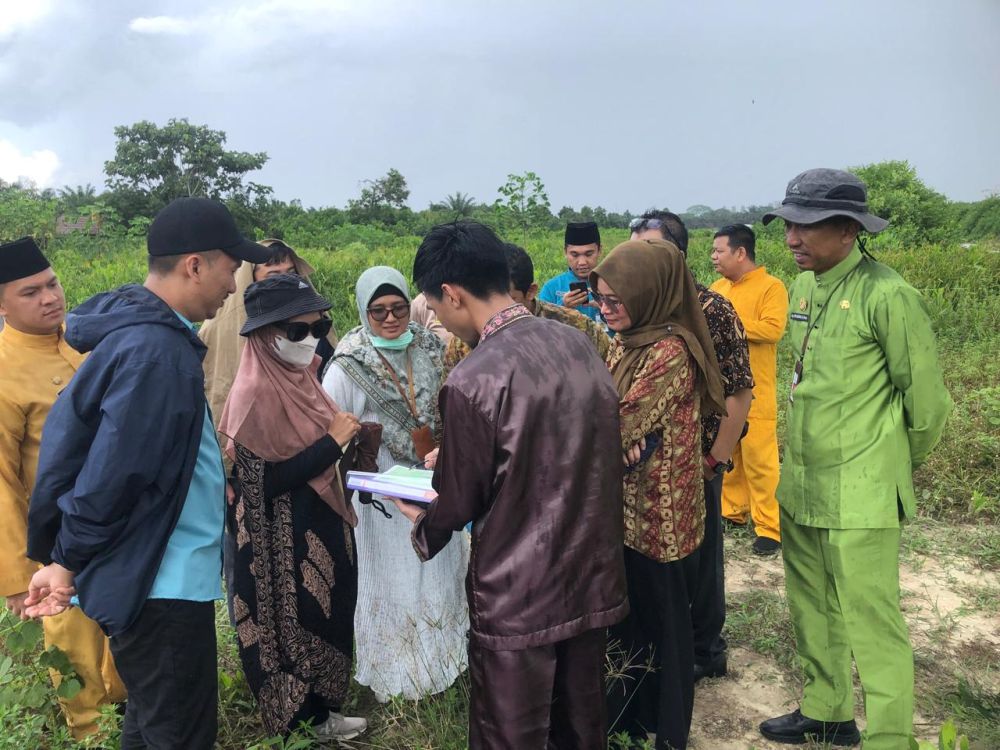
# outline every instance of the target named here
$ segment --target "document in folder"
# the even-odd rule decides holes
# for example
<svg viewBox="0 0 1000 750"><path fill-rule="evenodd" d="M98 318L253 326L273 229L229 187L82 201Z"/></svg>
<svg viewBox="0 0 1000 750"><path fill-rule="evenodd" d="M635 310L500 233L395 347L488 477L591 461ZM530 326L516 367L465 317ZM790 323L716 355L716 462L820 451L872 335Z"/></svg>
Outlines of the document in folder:
<svg viewBox="0 0 1000 750"><path fill-rule="evenodd" d="M438 496L432 485L433 471L421 469L413 469L402 466L396 466L385 472L377 473L354 471L347 472L347 489L370 492L424 504L429 504Z"/></svg>

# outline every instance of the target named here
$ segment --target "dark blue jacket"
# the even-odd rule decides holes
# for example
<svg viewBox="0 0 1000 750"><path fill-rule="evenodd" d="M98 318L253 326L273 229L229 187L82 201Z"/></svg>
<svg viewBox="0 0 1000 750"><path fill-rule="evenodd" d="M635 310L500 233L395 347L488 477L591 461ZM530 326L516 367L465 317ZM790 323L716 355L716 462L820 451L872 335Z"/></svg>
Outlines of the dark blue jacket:
<svg viewBox="0 0 1000 750"><path fill-rule="evenodd" d="M81 609L113 637L125 631L136 619L152 586L166 546L186 499L198 454L206 407L202 362L206 347L161 299L140 285L128 285L86 300L67 317L66 340L79 352L91 352L53 407L43 429L37 478L29 506L28 557L43 563L56 562L74 572Z"/></svg>

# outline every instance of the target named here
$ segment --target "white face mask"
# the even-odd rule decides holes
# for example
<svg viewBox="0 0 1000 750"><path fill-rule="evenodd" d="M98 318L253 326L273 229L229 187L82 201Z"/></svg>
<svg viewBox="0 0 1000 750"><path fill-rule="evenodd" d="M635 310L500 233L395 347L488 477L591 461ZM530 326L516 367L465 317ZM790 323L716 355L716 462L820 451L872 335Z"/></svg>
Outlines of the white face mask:
<svg viewBox="0 0 1000 750"><path fill-rule="evenodd" d="M275 337L274 347L277 355L281 360L295 368L304 368L309 366L312 362L320 339L309 335L300 342L292 342L283 336L279 335Z"/></svg>

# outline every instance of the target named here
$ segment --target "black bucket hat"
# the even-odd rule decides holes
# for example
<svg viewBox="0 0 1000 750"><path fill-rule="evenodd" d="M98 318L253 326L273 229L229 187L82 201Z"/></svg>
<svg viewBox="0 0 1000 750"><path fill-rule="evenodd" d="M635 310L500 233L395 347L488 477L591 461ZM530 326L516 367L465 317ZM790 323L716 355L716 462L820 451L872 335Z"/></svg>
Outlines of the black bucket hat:
<svg viewBox="0 0 1000 750"><path fill-rule="evenodd" d="M798 224L813 224L837 216L847 216L855 219L870 233L877 233L888 227L888 221L868 212L866 185L861 179L846 171L823 168L806 170L788 182L785 198L780 206L762 217L762 222L766 225L776 217Z"/></svg>
<svg viewBox="0 0 1000 750"><path fill-rule="evenodd" d="M301 276L286 274L267 278L249 285L244 294L244 301L247 314L247 321L240 331L240 335L247 336L254 331L271 324L281 322L305 313L328 311L333 305L319 294Z"/></svg>

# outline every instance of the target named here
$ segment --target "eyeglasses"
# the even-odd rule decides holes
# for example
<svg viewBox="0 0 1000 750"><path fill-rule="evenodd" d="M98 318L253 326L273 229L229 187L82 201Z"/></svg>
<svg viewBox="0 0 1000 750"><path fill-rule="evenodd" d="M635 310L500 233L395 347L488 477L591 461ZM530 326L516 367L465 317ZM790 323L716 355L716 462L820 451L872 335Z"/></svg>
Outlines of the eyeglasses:
<svg viewBox="0 0 1000 750"><path fill-rule="evenodd" d="M631 233L637 233L646 229L653 230L659 230L665 235L664 239L668 239L674 244L683 252L686 252L683 248L681 244L669 228L666 222L658 218L647 218L638 217L631 220L629 226Z"/></svg>
<svg viewBox="0 0 1000 750"><path fill-rule="evenodd" d="M310 333L314 338L323 339L328 335L332 328L332 320L324 318L310 324L302 321L290 322L278 325L283 330L286 338L292 342L298 342L303 341Z"/></svg>
<svg viewBox="0 0 1000 750"><path fill-rule="evenodd" d="M591 291L591 295L593 299L599 307L606 307L610 313L617 313L621 308L623 303L620 299L610 296Z"/></svg>
<svg viewBox="0 0 1000 750"><path fill-rule="evenodd" d="M368 313L375 322L384 322L387 318L390 312L396 320L401 320L409 316L410 312L410 303L397 303L390 307L378 306L367 308Z"/></svg>

